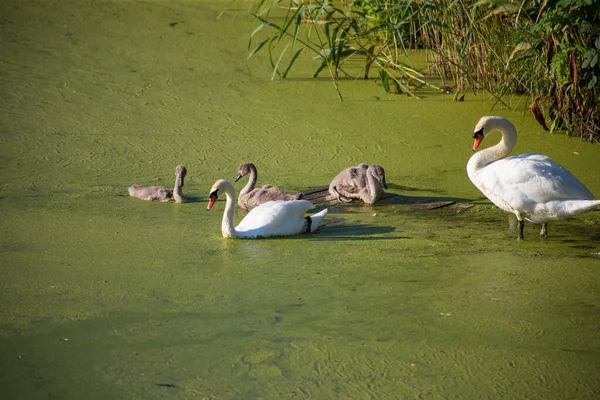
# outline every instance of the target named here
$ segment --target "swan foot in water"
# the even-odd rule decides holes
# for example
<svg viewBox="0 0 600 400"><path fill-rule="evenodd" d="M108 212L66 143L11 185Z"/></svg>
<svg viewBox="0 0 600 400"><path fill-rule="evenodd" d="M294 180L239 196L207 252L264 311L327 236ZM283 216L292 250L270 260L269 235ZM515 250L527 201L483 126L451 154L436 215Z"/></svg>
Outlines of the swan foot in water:
<svg viewBox="0 0 600 400"><path fill-rule="evenodd" d="M524 228L524 220L522 221L518 220L518 240L524 240L524 236L523 232ZM547 222L543 222L545 223L542 223L542 227L540 233L540 237L544 239L548 238L547 237L548 231L547 226Z"/></svg>
<svg viewBox="0 0 600 400"><path fill-rule="evenodd" d="M524 231L524 220L518 220L518 240L524 240L523 229Z"/></svg>
<svg viewBox="0 0 600 400"><path fill-rule="evenodd" d="M540 232L540 236L544 238L548 237L547 236L547 222L543 223L542 222L542 227Z"/></svg>

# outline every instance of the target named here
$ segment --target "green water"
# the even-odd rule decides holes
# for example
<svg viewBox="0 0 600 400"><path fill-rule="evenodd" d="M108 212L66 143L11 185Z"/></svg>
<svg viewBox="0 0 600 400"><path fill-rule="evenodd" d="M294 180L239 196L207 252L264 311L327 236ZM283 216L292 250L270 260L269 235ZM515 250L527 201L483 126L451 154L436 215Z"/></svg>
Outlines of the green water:
<svg viewBox="0 0 600 400"><path fill-rule="evenodd" d="M481 115L498 114L511 119L521 134L516 152L540 151L565 166L595 193L600 195L600 148L563 135L542 132L517 98L513 110L496 107L484 96L467 95L464 103L452 102L451 97L425 92L422 100L384 94L373 82L342 81L345 102L340 104L330 81L306 79L314 69L306 59L287 81L271 81L266 59L252 59L250 77L245 60L250 23L241 15L219 11L249 5L245 2L183 1L115 2L10 0L0 3L0 108L2 112L0 159L1 272L0 287L0 394L9 399L65 398L356 399L488 399L588 399L600 397L600 213L593 212L549 225L549 239L538 240L539 225L526 224L525 241L518 244L507 215L484 200L465 175L474 126ZM205 209L209 188L217 178L234 179L240 162L250 160L257 164L260 182L297 190L328 183L342 168L362 162L383 164L392 192L408 196L424 196L476 204L467 211L455 206L430 211L410 205L332 206L325 226L316 235L251 241L224 240L220 231L223 201L209 213ZM184 193L202 198L201 202L184 204L143 202L126 196L129 184L172 185L177 164L189 167Z"/></svg>

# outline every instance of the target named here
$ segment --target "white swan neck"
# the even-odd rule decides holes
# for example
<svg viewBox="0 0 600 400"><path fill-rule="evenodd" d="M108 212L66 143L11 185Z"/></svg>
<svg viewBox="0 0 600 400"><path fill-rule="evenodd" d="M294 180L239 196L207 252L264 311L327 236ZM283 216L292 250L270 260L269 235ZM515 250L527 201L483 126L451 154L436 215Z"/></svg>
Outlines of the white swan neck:
<svg viewBox="0 0 600 400"><path fill-rule="evenodd" d="M494 146L488 148L480 151L473 155L469 161L468 166L469 171L473 171L477 169L482 168L491 163L506 157L514 148L516 144L516 131L513 125L508 121L504 119L498 119L488 125L485 134L486 138L491 133L497 131L501 133L502 137L499 143Z"/></svg>
<svg viewBox="0 0 600 400"><path fill-rule="evenodd" d="M367 186L368 194L370 198L368 199L370 202L374 202L375 198L377 197L378 187L379 184L376 178L375 178L373 170L370 168L368 169L367 170Z"/></svg>
<svg viewBox="0 0 600 400"><path fill-rule="evenodd" d="M232 185L230 184L225 188L226 202L225 209L223 214L222 225L222 233L223 237L234 237L238 236L234 226L233 220L235 208L235 191Z"/></svg>

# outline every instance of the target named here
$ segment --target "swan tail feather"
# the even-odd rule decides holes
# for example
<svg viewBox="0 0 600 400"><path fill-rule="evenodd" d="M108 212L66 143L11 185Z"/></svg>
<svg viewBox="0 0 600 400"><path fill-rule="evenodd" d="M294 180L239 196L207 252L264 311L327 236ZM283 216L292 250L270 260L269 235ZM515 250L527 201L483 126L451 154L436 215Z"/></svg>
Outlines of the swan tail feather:
<svg viewBox="0 0 600 400"><path fill-rule="evenodd" d="M315 214L309 215L311 216L306 217L307 223L307 232L311 233L316 231L323 221L328 211L327 207L321 211Z"/></svg>

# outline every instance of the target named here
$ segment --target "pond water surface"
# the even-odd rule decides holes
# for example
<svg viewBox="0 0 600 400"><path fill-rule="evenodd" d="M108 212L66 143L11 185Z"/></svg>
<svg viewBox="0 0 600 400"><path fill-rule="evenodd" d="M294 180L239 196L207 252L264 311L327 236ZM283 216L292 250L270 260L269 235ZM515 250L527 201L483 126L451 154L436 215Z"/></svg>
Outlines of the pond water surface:
<svg viewBox="0 0 600 400"><path fill-rule="evenodd" d="M587 399L600 397L600 213L593 212L549 225L548 240L538 239L539 226L527 223L524 242L517 242L507 216L482 197L466 176L474 125L482 115L499 114L512 120L520 134L516 152L541 152L565 166L593 192L600 195L600 146L541 131L518 98L505 110L484 96L467 95L464 102L453 102L451 96L424 92L422 100L385 94L374 82L341 81L345 101L340 103L329 79L309 80L315 67L307 61L285 81L273 81L265 55L251 59L251 76L246 66L247 40L253 24L240 13L219 13L229 8L247 8L250 3L203 1L7 1L0 3L1 75L0 215L2 219L0 279L0 392L12 399L64 398L357 399L421 398L426 399ZM209 188L217 178L234 179L239 163L250 160L258 166L260 184L271 183L292 191L325 184L342 169L362 162L383 164L393 193L453 200L473 208L453 206L432 210L405 204L332 206L323 229L313 235L250 241L223 240L219 231L224 203L219 201L211 212L205 211ZM171 185L176 164L188 165L185 194L199 196L201 201L184 204L145 202L128 197L126 188L133 183Z"/></svg>

